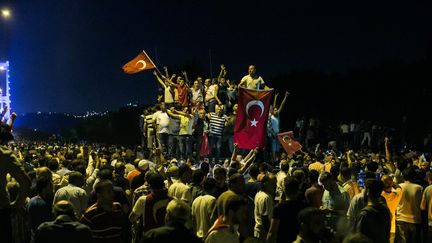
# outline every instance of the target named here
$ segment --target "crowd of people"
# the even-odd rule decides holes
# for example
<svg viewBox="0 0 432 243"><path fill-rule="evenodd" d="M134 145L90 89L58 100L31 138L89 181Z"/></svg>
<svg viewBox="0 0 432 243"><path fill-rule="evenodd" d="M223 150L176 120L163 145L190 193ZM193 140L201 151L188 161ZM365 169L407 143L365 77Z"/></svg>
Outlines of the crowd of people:
<svg viewBox="0 0 432 243"><path fill-rule="evenodd" d="M264 149L241 150L232 138L235 119L237 85L228 81L226 68L222 66L218 80L205 79L203 87L199 77L190 89L185 71L173 82L175 75L170 76L166 68L164 74L154 73L165 92L156 107L147 109L142 117L142 144L132 147L118 145L51 143L13 141L10 132L14 122L5 125L0 134L0 212L0 228L2 241L18 243L31 242L233 242L432 242L432 191L431 154L397 150L389 138L383 136L380 149L370 150L367 138L342 135L342 146L330 139L325 144L312 140L301 151L288 155L280 149L275 136L279 131L279 115L289 94L288 91L279 106L274 102L270 112L268 127L268 146ZM254 66L250 66L248 73L237 86L255 89L267 89L263 79L256 74ZM209 151L204 151L206 137L209 143ZM226 154L222 154L222 143L227 145ZM341 127L341 133L347 129Z"/></svg>

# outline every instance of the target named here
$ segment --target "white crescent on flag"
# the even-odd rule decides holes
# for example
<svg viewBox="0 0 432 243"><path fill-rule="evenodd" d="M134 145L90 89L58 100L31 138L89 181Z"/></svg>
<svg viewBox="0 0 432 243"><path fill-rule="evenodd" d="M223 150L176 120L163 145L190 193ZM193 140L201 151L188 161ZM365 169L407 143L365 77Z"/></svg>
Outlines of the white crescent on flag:
<svg viewBox="0 0 432 243"><path fill-rule="evenodd" d="M248 115L249 110L252 106L256 105L260 107L261 111L260 115L258 119L263 115L264 109L264 105L262 101L258 100L253 100L249 102L248 102L246 106L246 113L249 118L249 113Z"/></svg>
<svg viewBox="0 0 432 243"><path fill-rule="evenodd" d="M292 146L292 142L291 144L292 138L290 136L286 135L285 134L282 138L282 141L285 143L287 143L286 139L287 141L288 139L288 145L291 146Z"/></svg>
<svg viewBox="0 0 432 243"><path fill-rule="evenodd" d="M142 70L145 69L147 65L145 61L143 60L139 60L141 61L137 61L135 65L136 67L139 63L143 65L141 68L138 69Z"/></svg>

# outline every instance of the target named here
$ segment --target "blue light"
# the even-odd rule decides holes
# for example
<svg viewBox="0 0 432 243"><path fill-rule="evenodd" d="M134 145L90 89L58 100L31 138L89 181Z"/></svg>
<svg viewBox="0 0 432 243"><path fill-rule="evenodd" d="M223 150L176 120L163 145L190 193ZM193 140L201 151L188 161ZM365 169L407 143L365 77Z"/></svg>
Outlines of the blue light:
<svg viewBox="0 0 432 243"><path fill-rule="evenodd" d="M5 72L5 79L7 80L0 80L0 90L3 92L0 92L0 110L3 111L3 107L6 106L8 107L8 110L6 114L5 113L5 117L7 120L10 116L11 106L10 104L12 103L10 99L10 89L9 85L10 85L9 65L9 61L5 61L7 62L0 62L0 72ZM4 83L6 87L2 87Z"/></svg>

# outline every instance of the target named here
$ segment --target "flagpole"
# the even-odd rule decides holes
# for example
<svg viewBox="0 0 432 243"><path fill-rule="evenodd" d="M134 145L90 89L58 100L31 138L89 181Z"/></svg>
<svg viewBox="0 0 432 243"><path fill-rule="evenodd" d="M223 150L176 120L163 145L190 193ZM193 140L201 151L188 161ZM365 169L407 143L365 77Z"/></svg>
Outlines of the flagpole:
<svg viewBox="0 0 432 243"><path fill-rule="evenodd" d="M161 72L159 70L156 65L151 59L145 51L144 49L143 52L148 58L153 65L154 67L155 65L155 68L161 77L162 76L163 76ZM169 78L168 76L167 78Z"/></svg>
<svg viewBox="0 0 432 243"><path fill-rule="evenodd" d="M155 56L155 62L158 63L158 52L157 47L154 48Z"/></svg>

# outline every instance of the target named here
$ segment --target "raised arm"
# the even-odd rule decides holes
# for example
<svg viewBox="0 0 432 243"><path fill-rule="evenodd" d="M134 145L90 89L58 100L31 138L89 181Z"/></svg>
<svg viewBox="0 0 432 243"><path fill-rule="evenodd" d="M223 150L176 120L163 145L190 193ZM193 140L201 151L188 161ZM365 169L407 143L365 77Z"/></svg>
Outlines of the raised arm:
<svg viewBox="0 0 432 243"><path fill-rule="evenodd" d="M179 119L181 119L181 115L177 114L176 114L170 110L167 110L167 114L172 117Z"/></svg>
<svg viewBox="0 0 432 243"><path fill-rule="evenodd" d="M286 100L289 94L290 94L287 90L285 93L285 95L278 109L278 110L279 115L282 110L286 102Z"/></svg>
<svg viewBox="0 0 432 243"><path fill-rule="evenodd" d="M187 72L185 71L181 71L185 79L187 85L190 86L191 85L190 82L189 77L188 79Z"/></svg>
<svg viewBox="0 0 432 243"><path fill-rule="evenodd" d="M218 78L218 82L221 78L225 78L227 73L226 68L224 65L225 64L221 64L220 66L221 68Z"/></svg>
<svg viewBox="0 0 432 243"><path fill-rule="evenodd" d="M277 100L279 93L276 93L274 97L273 104L273 108L276 108L277 104Z"/></svg>
<svg viewBox="0 0 432 243"><path fill-rule="evenodd" d="M156 71L153 71L153 74L156 78L159 83L164 87L166 86L164 82L161 77L160 78Z"/></svg>
<svg viewBox="0 0 432 243"><path fill-rule="evenodd" d="M164 69L165 77L170 77L167 66L164 66L163 69Z"/></svg>
<svg viewBox="0 0 432 243"><path fill-rule="evenodd" d="M217 94L218 92L219 86L218 88L217 84L214 90L214 97L220 106L221 104L222 106L222 103L219 98Z"/></svg>
<svg viewBox="0 0 432 243"><path fill-rule="evenodd" d="M4 117L8 109L8 108L9 107L5 106L4 105L2 113L0 115L0 121L3 120Z"/></svg>
<svg viewBox="0 0 432 243"><path fill-rule="evenodd" d="M352 152L353 151L349 150L346 152L346 155L349 167L351 167L353 163L352 162L351 156L350 156Z"/></svg>
<svg viewBox="0 0 432 243"><path fill-rule="evenodd" d="M245 160L246 162L239 171L239 173L243 174L244 173L245 173L255 159L256 157L257 151L258 153L257 149L251 150L252 153L251 154L248 158L249 159Z"/></svg>
<svg viewBox="0 0 432 243"><path fill-rule="evenodd" d="M384 140L385 144L384 142L385 150L385 157L387 162L390 162L391 158L390 152L389 149L389 138L387 137L386 136Z"/></svg>
<svg viewBox="0 0 432 243"><path fill-rule="evenodd" d="M236 155L237 157L237 151L238 145L239 144L235 143L234 144L233 152L232 153L230 162L231 162L235 161Z"/></svg>

